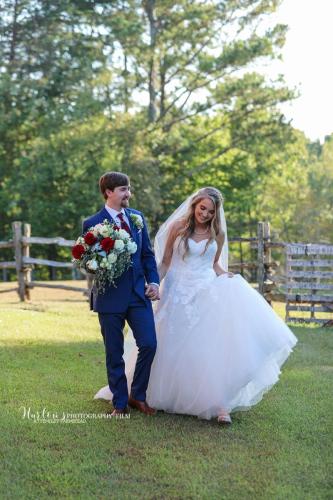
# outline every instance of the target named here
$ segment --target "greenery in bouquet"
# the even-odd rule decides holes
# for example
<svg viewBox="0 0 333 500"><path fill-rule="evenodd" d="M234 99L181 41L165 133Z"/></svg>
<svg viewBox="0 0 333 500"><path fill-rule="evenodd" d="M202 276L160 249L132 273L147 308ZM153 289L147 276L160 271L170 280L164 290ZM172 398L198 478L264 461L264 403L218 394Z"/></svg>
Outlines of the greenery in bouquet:
<svg viewBox="0 0 333 500"><path fill-rule="evenodd" d="M116 286L115 280L121 276L130 266L132 262L131 257L137 250L137 246L129 233L125 230L117 227L106 219L101 223L89 228L88 232L78 238L72 249L73 262L75 266L95 275L95 284L99 293L105 293L106 287L110 285Z"/></svg>

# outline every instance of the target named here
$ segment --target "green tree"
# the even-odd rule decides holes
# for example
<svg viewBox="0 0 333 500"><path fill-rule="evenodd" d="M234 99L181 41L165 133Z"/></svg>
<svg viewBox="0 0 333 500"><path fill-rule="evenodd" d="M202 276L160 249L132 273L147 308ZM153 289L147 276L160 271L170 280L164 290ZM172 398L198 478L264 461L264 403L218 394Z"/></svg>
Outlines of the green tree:
<svg viewBox="0 0 333 500"><path fill-rule="evenodd" d="M155 196L162 199L150 216L155 229L181 199L204 182L217 182L224 191L233 184L228 193L229 206L237 209L235 220L252 223L251 205L254 201L249 188L245 194L242 188L258 184L258 176L268 169L262 157L270 148L274 150L289 142L290 129L276 105L292 98L292 94L284 85L282 80L269 84L259 75L248 71L258 59L275 57L284 42L286 26L278 25L268 30L258 30L261 21L278 7L279 1L260 1L196 2L147 0L141 3L132 3L133 11L127 1L129 23L135 25L138 14L143 19L142 30L132 30L127 46L127 77L138 84L132 88L134 98L132 110L140 110L141 118L135 122L141 127L135 135L137 140L129 144L124 163L143 184L147 177L140 174L143 168L154 177ZM124 32L115 32L113 25L106 21L106 27L115 38L123 39ZM115 65L120 52L125 58L122 41L110 59ZM103 14L112 13L114 6L104 6ZM141 155L137 156L137 144L141 144Z"/></svg>
<svg viewBox="0 0 333 500"><path fill-rule="evenodd" d="M267 158L271 165L270 174L266 176L260 186L260 192L256 209L256 214L258 218L269 220L277 238L286 241L320 242L332 242L333 228L333 136L327 136L322 147L319 143L310 143L300 131L293 131L294 142L288 145L276 155Z"/></svg>
<svg viewBox="0 0 333 500"><path fill-rule="evenodd" d="M263 29L262 21L278 8L279 0L178 1L138 0L116 0L112 2L93 0L62 0L56 3L33 0L5 0L5 14L0 23L1 51L0 91L2 96L0 139L1 181L0 189L1 231L7 231L12 218L24 218L38 227L39 233L71 235L78 230L80 217L92 213L101 203L97 185L98 176L107 169L126 170L131 176L135 188L133 204L146 211L154 230L181 200L199 186L212 183L223 190L232 232L250 232L258 212L256 206L263 182L280 159L279 154L293 141L290 128L278 108L279 103L292 99L292 94L281 80L269 82L252 70L256 61L276 57L284 41L286 26L278 25L270 29Z"/></svg>
<svg viewBox="0 0 333 500"><path fill-rule="evenodd" d="M104 105L95 97L93 83L97 70L91 66L105 60L102 51L103 40L93 33L86 33L83 27L79 29L82 18L75 6L70 1L49 2L20 0L6 0L3 4L5 13L0 22L0 37L1 41L0 56L0 145L0 165L1 171L0 194L0 208L2 216L2 231L8 230L8 223L14 218L21 218L26 214L30 200L24 194L24 182L33 177L33 166L29 160L29 148L32 141L48 138L65 124L81 121L97 113L101 113ZM56 160L58 168L62 162L61 158ZM37 181L43 183L44 175Z"/></svg>

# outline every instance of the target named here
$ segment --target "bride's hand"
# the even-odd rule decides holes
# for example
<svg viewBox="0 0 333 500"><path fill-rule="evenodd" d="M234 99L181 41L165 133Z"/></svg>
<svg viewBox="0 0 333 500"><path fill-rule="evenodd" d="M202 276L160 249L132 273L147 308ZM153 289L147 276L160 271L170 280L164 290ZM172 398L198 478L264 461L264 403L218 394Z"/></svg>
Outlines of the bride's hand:
<svg viewBox="0 0 333 500"><path fill-rule="evenodd" d="M214 262L213 268L217 276L218 277L226 274L228 277L232 277L235 275L231 272L225 271L221 266L217 260L216 262ZM217 256L216 257L217 259Z"/></svg>
<svg viewBox="0 0 333 500"><path fill-rule="evenodd" d="M218 276L225 275L226 275L230 278L234 276L234 273L228 271L228 272L225 271L223 272Z"/></svg>

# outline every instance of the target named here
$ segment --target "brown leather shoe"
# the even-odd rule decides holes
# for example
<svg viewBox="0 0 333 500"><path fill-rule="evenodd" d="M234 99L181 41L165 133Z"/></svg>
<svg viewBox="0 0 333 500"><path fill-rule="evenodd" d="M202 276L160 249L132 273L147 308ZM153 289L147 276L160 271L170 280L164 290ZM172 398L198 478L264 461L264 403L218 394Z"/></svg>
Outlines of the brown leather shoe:
<svg viewBox="0 0 333 500"><path fill-rule="evenodd" d="M129 412L128 408L122 409L116 409L116 408L112 411L111 416L118 417L129 414Z"/></svg>
<svg viewBox="0 0 333 500"><path fill-rule="evenodd" d="M128 403L131 408L134 408L147 415L154 415L156 414L156 410L152 408L144 401L142 401L136 400L131 397L130 396Z"/></svg>

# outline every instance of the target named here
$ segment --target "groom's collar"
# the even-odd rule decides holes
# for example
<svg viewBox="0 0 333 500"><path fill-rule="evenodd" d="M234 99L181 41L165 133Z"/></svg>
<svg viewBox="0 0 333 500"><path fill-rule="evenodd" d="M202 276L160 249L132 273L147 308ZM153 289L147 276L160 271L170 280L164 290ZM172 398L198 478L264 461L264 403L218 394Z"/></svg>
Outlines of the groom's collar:
<svg viewBox="0 0 333 500"><path fill-rule="evenodd" d="M108 219L112 224L116 223L117 224L116 220L116 216L121 212L112 209L106 205L101 209L100 214L103 219ZM130 228L131 232L131 234L135 241L136 237L137 231L135 231L135 227L132 220L131 216L131 212L129 208L124 209L124 207L121 211L125 217L124 220L129 223L128 224Z"/></svg>
<svg viewBox="0 0 333 500"><path fill-rule="evenodd" d="M114 209L110 207L106 204L105 205L105 209L114 220L118 215L119 213L123 213L121 214L125 215L125 210L123 208L119 211Z"/></svg>

